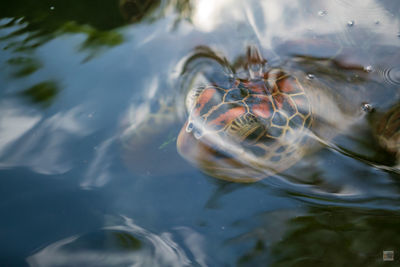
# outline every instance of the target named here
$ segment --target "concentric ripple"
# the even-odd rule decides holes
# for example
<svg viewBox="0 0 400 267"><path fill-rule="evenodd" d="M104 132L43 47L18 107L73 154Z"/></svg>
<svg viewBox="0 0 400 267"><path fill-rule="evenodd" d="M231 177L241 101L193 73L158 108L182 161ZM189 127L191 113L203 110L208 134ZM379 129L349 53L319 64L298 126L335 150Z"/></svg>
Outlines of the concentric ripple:
<svg viewBox="0 0 400 267"><path fill-rule="evenodd" d="M384 81L390 84L399 85L400 85L400 66L395 66L397 67L390 67L381 69L380 67L378 70L378 72L382 77Z"/></svg>

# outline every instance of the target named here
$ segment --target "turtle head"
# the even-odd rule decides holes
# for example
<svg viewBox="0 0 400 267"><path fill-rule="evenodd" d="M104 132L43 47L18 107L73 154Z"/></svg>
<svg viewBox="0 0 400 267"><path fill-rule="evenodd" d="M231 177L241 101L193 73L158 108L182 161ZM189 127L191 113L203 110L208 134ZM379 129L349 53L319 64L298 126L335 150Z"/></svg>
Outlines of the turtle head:
<svg viewBox="0 0 400 267"><path fill-rule="evenodd" d="M246 58L245 68L247 69L249 73L250 79L258 79L263 78L264 68L264 67L267 62L267 60L263 58L260 51L257 46L253 45L251 45L247 47Z"/></svg>

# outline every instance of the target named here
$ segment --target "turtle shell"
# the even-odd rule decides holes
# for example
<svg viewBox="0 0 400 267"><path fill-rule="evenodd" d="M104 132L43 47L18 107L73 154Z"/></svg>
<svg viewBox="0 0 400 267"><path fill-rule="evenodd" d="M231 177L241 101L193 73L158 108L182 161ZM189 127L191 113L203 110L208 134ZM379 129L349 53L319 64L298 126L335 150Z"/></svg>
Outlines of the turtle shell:
<svg viewBox="0 0 400 267"><path fill-rule="evenodd" d="M215 177L242 182L253 181L283 170L294 164L304 153L304 149L300 149L307 140L306 136L313 122L312 111L309 99L303 87L295 77L286 73L280 69L272 69L256 79L236 79L229 88L224 88L217 85L209 85L192 91L188 106L189 118L178 138L178 150L186 159L199 165L207 173Z"/></svg>

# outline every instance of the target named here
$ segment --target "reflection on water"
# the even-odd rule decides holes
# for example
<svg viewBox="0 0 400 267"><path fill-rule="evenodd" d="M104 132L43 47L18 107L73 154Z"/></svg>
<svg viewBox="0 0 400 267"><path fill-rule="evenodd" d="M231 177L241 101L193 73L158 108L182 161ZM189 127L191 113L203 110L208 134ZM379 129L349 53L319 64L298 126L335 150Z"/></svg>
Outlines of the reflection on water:
<svg viewBox="0 0 400 267"><path fill-rule="evenodd" d="M203 250L204 243L202 236L186 227L177 228L176 231L183 237L186 249L182 248L174 240L172 233L163 233L159 235L153 233L137 225L129 218L123 217L123 224L119 225L106 227L100 231L95 232L80 236L74 236L56 242L44 248L27 258L27 261L30 266L65 266L65 264L76 266L80 265L91 266L193 266L193 264L200 266L206 266L205 262L206 256ZM193 257L193 263L185 250L187 250Z"/></svg>
<svg viewBox="0 0 400 267"><path fill-rule="evenodd" d="M400 72L399 3L393 0L279 1L198 0L148 1L144 0L70 1L7 1L0 3L0 215L0 265L10 266L95 265L198 265L203 266L266 265L381 265L382 250L394 250L397 259L399 244L397 237L399 194L399 134ZM202 102L195 99L206 88L261 88L256 85L268 71L278 69L295 77L306 89L313 115L313 124L303 132L311 144L294 145L299 157L283 156L286 161L273 170L271 157L267 160L234 138L209 139L201 147L188 142L193 158L191 166L177 151L180 130L195 134L197 125L191 123L189 106ZM269 177L255 183L244 184L227 182L210 177L202 172L211 166L221 166L221 161L229 171L224 173ZM247 118L237 129L243 137L247 126L256 132L263 124ZM276 82L280 76L276 71L265 81ZM227 101L228 94L216 94L217 101ZM269 110L260 105L257 120ZM258 53L245 54L247 47L257 47ZM231 105L222 114L235 115ZM291 105L278 109L289 115ZM230 95L232 103L244 96ZM294 144L289 137L279 142ZM122 220L109 219L124 213ZM293 101L274 100L277 105ZM195 143L205 134L197 132ZM295 107L306 109L300 101ZM277 146L276 153L285 149ZM257 103L247 104L254 109Z"/></svg>
<svg viewBox="0 0 400 267"><path fill-rule="evenodd" d="M161 3L161 1L155 1L137 0L139 1L133 0L123 0L119 2L120 8L122 14L127 21L134 22L139 22L143 19L146 14L151 13L150 10L155 8L159 6Z"/></svg>
<svg viewBox="0 0 400 267"><path fill-rule="evenodd" d="M380 144L383 147L392 154L392 158L394 159L394 164L397 164L397 169L400 165L400 111L400 104L396 104L396 105L378 115L378 111L373 114L372 117L371 122L375 130L377 140Z"/></svg>
<svg viewBox="0 0 400 267"><path fill-rule="evenodd" d="M259 224L250 231L230 240L230 244L249 242L253 245L248 251L243 253L237 260L238 266L258 266L266 263L270 266L342 266L346 265L357 266L382 266L382 251L387 250L395 250L400 244L400 240L397 235L399 216L396 212L379 210L369 211L362 209L354 209L331 207L310 207L307 211L299 212L291 210L284 210L262 214L257 217Z"/></svg>
<svg viewBox="0 0 400 267"><path fill-rule="evenodd" d="M2 168L9 168L15 166L26 166L31 168L36 172L46 174L50 174L63 173L71 169L73 161L68 154L61 152L65 147L74 143L79 138L86 136L92 132L85 124L86 117L82 116L80 107L77 107L65 113L57 113L45 119L41 118L39 112L25 111L14 108L9 108L0 115L4 140L3 144L4 146L0 152L1 164ZM9 104L6 104L2 107L7 108Z"/></svg>
<svg viewBox="0 0 400 267"><path fill-rule="evenodd" d="M57 94L59 89L58 89L56 84L55 82L47 81L48 82L43 82L36 85L22 92L22 94L28 98L33 102L45 104L48 104Z"/></svg>
<svg viewBox="0 0 400 267"><path fill-rule="evenodd" d="M16 77L21 77L26 76L31 74L40 68L41 66L40 62L34 59L27 57L19 57L15 58L12 58L7 61L11 65L18 66L19 68L13 75Z"/></svg>

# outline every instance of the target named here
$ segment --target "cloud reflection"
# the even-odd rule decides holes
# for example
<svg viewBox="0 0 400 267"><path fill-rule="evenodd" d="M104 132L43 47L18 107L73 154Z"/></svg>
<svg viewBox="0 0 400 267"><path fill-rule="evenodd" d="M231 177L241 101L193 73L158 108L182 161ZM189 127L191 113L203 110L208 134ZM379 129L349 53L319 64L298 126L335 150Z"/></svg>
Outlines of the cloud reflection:
<svg viewBox="0 0 400 267"><path fill-rule="evenodd" d="M214 30L217 26L223 22L226 16L230 16L230 19L236 20L241 17L243 18L242 14L243 14L237 1L231 0L216 1L210 0L198 0L196 2L195 11L192 19L197 28L209 32ZM222 17L221 14L225 14Z"/></svg>
<svg viewBox="0 0 400 267"><path fill-rule="evenodd" d="M8 146L27 132L31 129L40 121L41 117L38 113L33 113L24 112L15 107L10 103L6 103L2 102L0 106L0 155L4 154L5 150Z"/></svg>
<svg viewBox="0 0 400 267"><path fill-rule="evenodd" d="M81 107L75 107L65 112L59 112L47 118L43 118L38 112L20 108L9 100L9 104L5 104L1 106L0 121L0 129L1 133L0 144L0 168L7 168L19 166L24 166L30 168L37 173L46 174L58 174L63 173L71 169L72 165L72 159L65 150L65 147L74 143L79 138L86 136L92 132L83 119Z"/></svg>
<svg viewBox="0 0 400 267"><path fill-rule="evenodd" d="M115 138L111 137L111 138L107 139L100 144L96 149L96 153L94 158L91 162L85 176L84 180L80 184L82 188L89 189L92 187L100 187L104 185L111 180L111 176L109 168L112 161L110 158L113 153L109 153L109 150L114 143Z"/></svg>
<svg viewBox="0 0 400 267"><path fill-rule="evenodd" d="M388 8L380 1L371 0L367 1L362 0L349 2L341 1L331 1L317 2L304 0L300 1L283 0L279 1L249 1L243 2L228 0L214 2L207 0L199 0L195 2L192 21L196 29L205 32L224 32L218 36L214 36L215 40L228 37L232 40L240 41L245 40L258 42L264 47L271 49L276 41L282 40L308 38L314 38L322 35L335 34L340 41L350 44L355 44L353 39L355 31L353 28L364 28L383 35L381 38L385 37L385 42L393 42L396 38L398 19L388 13ZM354 27L348 27L348 21L353 21ZM386 25L380 28L376 25Z"/></svg>

